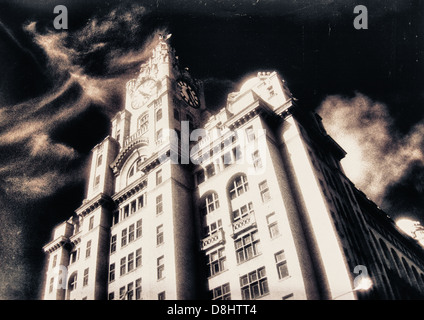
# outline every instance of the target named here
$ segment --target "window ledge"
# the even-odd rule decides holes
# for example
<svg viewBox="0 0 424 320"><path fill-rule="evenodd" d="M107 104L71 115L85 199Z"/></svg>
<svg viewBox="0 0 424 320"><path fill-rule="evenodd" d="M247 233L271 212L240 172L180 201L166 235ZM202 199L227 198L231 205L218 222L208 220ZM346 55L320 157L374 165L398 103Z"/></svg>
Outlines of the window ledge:
<svg viewBox="0 0 424 320"><path fill-rule="evenodd" d="M250 258L245 260L242 262L237 263L237 266L247 262L256 258L257 258L257 257L262 255L262 253L260 253Z"/></svg>
<svg viewBox="0 0 424 320"><path fill-rule="evenodd" d="M208 280L216 277L224 273L230 269L225 269L217 273L214 273L216 274L210 276L207 278Z"/></svg>

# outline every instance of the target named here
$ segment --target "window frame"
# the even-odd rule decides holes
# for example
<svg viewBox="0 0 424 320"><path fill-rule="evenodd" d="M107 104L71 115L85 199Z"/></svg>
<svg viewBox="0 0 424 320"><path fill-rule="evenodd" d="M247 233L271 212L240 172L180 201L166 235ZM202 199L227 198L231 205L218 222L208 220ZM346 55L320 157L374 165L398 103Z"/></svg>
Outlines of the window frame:
<svg viewBox="0 0 424 320"><path fill-rule="evenodd" d="M241 264L254 258L261 254L260 244L260 240L258 236L258 230L253 231L245 234L241 236L234 241L235 250L236 254L237 264Z"/></svg>
<svg viewBox="0 0 424 320"><path fill-rule="evenodd" d="M229 196L231 201L237 198L248 191L249 191L249 185L248 180L246 175L242 174L235 177L233 179L230 185Z"/></svg>

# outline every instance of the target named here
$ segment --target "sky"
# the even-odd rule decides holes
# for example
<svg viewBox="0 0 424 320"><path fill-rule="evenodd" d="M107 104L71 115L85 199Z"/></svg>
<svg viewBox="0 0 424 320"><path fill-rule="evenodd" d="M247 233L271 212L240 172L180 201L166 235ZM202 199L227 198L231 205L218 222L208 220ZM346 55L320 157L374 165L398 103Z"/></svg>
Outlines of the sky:
<svg viewBox="0 0 424 320"><path fill-rule="evenodd" d="M39 299L44 259L42 246L50 241L52 228L72 215L85 196L85 182L91 149L109 134L111 117L122 108L125 83L135 75L159 33L173 33L170 42L175 49L181 64L188 67L191 74L204 82L206 105L212 111L224 107L227 94L237 90L244 78L259 71L277 71L285 80L300 106L319 113L329 134L348 152L342 163L347 176L379 206L393 218L406 217L424 222L424 87L424 5L423 1L399 0L354 1L350 0L150 0L141 1L69 0L0 0L0 299ZM55 5L65 5L68 10L68 30L56 30L53 25ZM365 5L368 10L368 29L356 30L352 24L356 16L353 12L355 5Z"/></svg>

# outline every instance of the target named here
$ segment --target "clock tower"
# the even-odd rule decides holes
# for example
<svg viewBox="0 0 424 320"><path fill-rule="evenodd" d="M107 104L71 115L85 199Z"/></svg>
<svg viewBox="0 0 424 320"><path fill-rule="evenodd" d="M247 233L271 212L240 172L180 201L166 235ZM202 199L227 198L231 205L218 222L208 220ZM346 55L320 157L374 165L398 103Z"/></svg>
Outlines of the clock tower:
<svg viewBox="0 0 424 320"><path fill-rule="evenodd" d="M112 119L111 139L118 145L115 155L109 166L113 176L113 194L110 195L115 205L112 221L111 236L126 239L122 234L130 233L138 223L143 237L137 243L141 244L143 253L143 290L146 294L146 299L156 299L161 292L166 292L166 299L190 299L195 298L198 284L192 274L196 274L198 262L195 255L197 250L193 220L193 179L191 167L178 162L171 161L172 155L184 153L180 143L181 139L187 139L187 133L201 125L201 115L205 110L202 84L190 76L186 69L180 67L177 56L169 44L170 35L159 37L154 45L149 58L142 64L136 77L128 81L126 85L125 108ZM120 266L124 258L110 255L110 265ZM109 286L109 291L119 291L124 283L112 282ZM162 263L165 269L162 273Z"/></svg>
<svg viewBox="0 0 424 320"><path fill-rule="evenodd" d="M119 153L128 153L128 148L132 148L136 142L144 142L141 158L146 158L167 146L173 133L177 135L180 141L183 122L188 121L190 130L199 126L202 113L205 109L202 83L192 78L185 68L181 68L178 62L178 58L169 44L170 35L159 37L150 57L141 65L140 70L136 77L128 81L126 85L126 91L125 108L115 116L112 122L112 137L120 143ZM119 174L121 169L118 162L111 165L115 174Z"/></svg>

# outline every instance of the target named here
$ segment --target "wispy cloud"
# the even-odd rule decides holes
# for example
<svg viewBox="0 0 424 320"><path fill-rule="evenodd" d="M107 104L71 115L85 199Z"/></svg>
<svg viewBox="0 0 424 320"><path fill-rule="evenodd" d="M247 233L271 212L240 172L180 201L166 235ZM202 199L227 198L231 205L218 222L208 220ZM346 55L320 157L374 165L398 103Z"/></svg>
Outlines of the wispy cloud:
<svg viewBox="0 0 424 320"><path fill-rule="evenodd" d="M357 93L352 99L336 95L327 97L317 112L322 116L325 127L329 133L347 152L347 157L341 161L347 176L353 180L357 187L364 191L368 196L378 204L382 202L386 189L401 178L412 164L418 162L424 163L424 155L422 147L424 142L424 123L419 123L404 136L395 130L392 119L388 112L386 105L372 100L364 95Z"/></svg>
<svg viewBox="0 0 424 320"><path fill-rule="evenodd" d="M84 27L75 31L39 30L37 22L33 21L26 24L23 29L43 51L47 59L47 76L54 80L51 89L42 96L11 106L0 106L0 148L14 151L9 154L4 153L0 158L0 178L3 182L2 190L11 196L15 194L31 199L48 196L66 184L82 178L81 174L65 171L66 165L82 157L77 150L52 138L52 132L57 128L80 115L92 105L101 106L106 114L113 115L119 108L113 100L114 94L122 95L125 83L131 75L127 73L130 69L135 72L146 58L146 53L157 40L156 34L147 39L141 34L142 23L146 10L143 6L133 5L127 8L117 8L106 15L92 18Z"/></svg>

